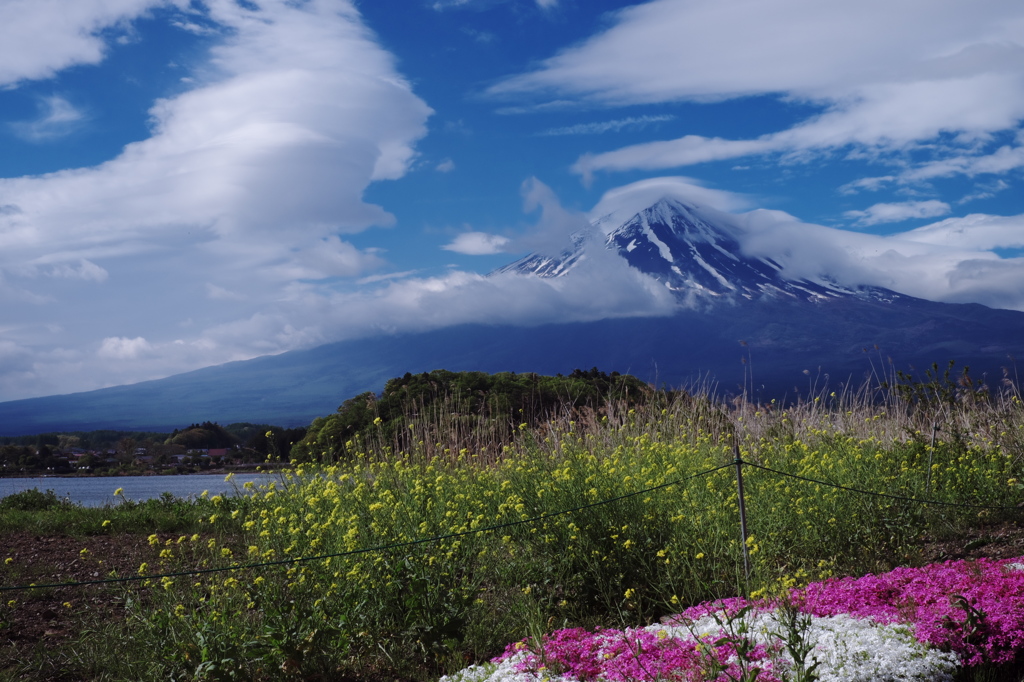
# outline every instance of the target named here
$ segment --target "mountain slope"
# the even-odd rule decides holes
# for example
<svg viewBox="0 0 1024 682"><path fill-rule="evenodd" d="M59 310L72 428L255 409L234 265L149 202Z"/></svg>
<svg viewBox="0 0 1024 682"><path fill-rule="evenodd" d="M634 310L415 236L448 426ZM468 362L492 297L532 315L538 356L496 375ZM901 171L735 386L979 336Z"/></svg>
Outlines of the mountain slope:
<svg viewBox="0 0 1024 682"><path fill-rule="evenodd" d="M858 386L873 367L908 369L954 360L972 367L972 374L998 381L1005 367L1013 373L1012 357L1024 357L1024 314L972 305L949 305L912 299L894 303L840 297L811 307L804 301L743 302L704 312L685 310L672 317L622 319L534 327L468 325L420 333L350 341L204 369L160 380L90 392L0 403L0 435L101 428L169 430L200 421L275 423L284 426L308 424L313 417L331 413L346 399L366 390L379 391L388 378L435 369L556 373L592 367L632 374L652 383L679 386L710 380L719 394L741 393L745 386L763 398L782 398L807 387L809 378L828 373L832 386L850 382Z"/></svg>
<svg viewBox="0 0 1024 682"><path fill-rule="evenodd" d="M681 305L675 315L529 327L465 325L426 332L374 337L213 367L154 381L77 394L0 403L0 435L103 428L169 430L205 420L267 422L291 427L333 411L346 399L367 390L379 391L388 378L438 369L556 373L591 367L631 374L653 383L677 386L706 381L722 394L750 392L762 398L780 398L807 387L809 380L826 373L833 387L849 381L859 385L870 371L910 370L953 360L996 383L1006 371L1015 378L1012 357L1024 357L1024 313L926 301L879 288L842 286L823 278L817 281L786 279L775 261L743 254L737 227L706 209L670 199L657 202L603 235L603 245L676 296ZM534 254L501 270L533 277L571 277L592 246L584 235L575 235L573 247L557 258Z"/></svg>
<svg viewBox="0 0 1024 682"><path fill-rule="evenodd" d="M899 294L875 287L843 287L832 281L791 280L784 277L782 266L770 258L744 255L739 239L740 230L731 223L726 215L673 198L664 198L638 213L605 235L604 247L618 253L630 266L660 282L687 305L706 305L743 298L756 301L766 296L801 299L810 301L849 296L864 298L892 298ZM556 258L533 253L499 270L542 277L567 277L579 263L586 259L587 241L584 234L573 234L572 247Z"/></svg>

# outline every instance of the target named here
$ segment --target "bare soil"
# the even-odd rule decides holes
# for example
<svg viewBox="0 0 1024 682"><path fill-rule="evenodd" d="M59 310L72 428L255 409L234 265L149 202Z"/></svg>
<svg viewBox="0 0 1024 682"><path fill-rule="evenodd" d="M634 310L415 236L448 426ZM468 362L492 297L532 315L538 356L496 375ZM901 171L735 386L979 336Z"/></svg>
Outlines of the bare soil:
<svg viewBox="0 0 1024 682"><path fill-rule="evenodd" d="M43 668L50 651L56 658L86 627L123 617L123 584L115 583L76 587L59 587L0 592L0 678L14 674L34 660ZM31 584L42 585L100 580L108 577L113 570L120 576L135 575L141 563L154 561L161 549L149 546L146 535L135 534L83 537L43 537L24 532L5 534L0 541L0 588ZM31 679L69 679L57 667L49 671L38 669Z"/></svg>
<svg viewBox="0 0 1024 682"><path fill-rule="evenodd" d="M946 539L937 539L925 538L922 547L923 563L933 563L950 560L977 559L981 558L1002 559L1016 558L1024 556L1024 525L1019 521L1002 521L977 527L973 533Z"/></svg>

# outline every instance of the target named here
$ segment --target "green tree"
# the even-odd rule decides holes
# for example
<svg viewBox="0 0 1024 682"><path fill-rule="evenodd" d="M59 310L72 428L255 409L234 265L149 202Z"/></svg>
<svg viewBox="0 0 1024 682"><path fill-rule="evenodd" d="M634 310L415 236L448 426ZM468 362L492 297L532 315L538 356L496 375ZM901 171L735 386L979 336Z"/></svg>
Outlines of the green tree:
<svg viewBox="0 0 1024 682"><path fill-rule="evenodd" d="M545 376L533 374L436 371L405 375L389 380L379 395L367 392L346 400L333 415L315 419L304 437L292 448L292 457L298 461L315 460L333 460L349 456L352 450L366 449L367 441L400 449L407 448L415 436L407 426L418 423L427 432L443 429L462 434L468 439L507 440L520 423L535 425L556 416L587 409L596 410L613 401L634 405L650 400L655 391L637 378L615 372L608 374L594 368L588 371L576 369L568 376Z"/></svg>

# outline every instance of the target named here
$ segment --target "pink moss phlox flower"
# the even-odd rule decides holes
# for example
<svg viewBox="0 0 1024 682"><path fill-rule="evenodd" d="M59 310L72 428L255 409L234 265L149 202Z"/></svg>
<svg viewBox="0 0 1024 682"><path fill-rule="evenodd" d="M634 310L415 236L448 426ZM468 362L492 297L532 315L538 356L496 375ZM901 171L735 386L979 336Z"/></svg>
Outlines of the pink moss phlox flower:
<svg viewBox="0 0 1024 682"><path fill-rule="evenodd" d="M542 650L536 650L527 639L509 646L502 655L493 660L497 663L518 656L513 668L524 673L542 671L579 680L607 680L611 682L653 682L668 678L698 682L709 679L706 674L711 663L719 664L726 676L720 679L737 679L741 673L735 639L724 632L701 637L699 650L697 640L672 637L664 633L641 628L589 630L570 628L545 635L541 641ZM758 679L764 682L780 682L773 672L772 652L765 644L758 644L744 654L749 666L761 670Z"/></svg>
<svg viewBox="0 0 1024 682"><path fill-rule="evenodd" d="M500 662L516 654L525 652L525 657L514 667L521 672L533 671L545 669L555 673L567 673L581 680L593 679L602 672L603 662L599 655L604 629L594 632L581 628L570 628L556 631L542 637L540 650L536 650L528 639L508 646L503 654L493 661Z"/></svg>
<svg viewBox="0 0 1024 682"><path fill-rule="evenodd" d="M635 680L644 681L662 680L673 673L681 673L695 669L699 657L694 642L668 637L659 637L656 633L641 629L629 629L614 636L606 637L605 646L601 653L605 660L603 673L605 679L618 682Z"/></svg>
<svg viewBox="0 0 1024 682"><path fill-rule="evenodd" d="M708 636L701 638L704 643L713 646L714 656L717 662L725 666L725 670L713 680L731 680L746 679L739 663L739 655L737 651L735 638L731 637L726 632L721 632L719 637ZM748 673L754 673L758 682L782 682L782 678L775 674L775 663L770 654L778 654L778 646L771 650L765 643L759 643L744 654L747 664ZM708 678L703 670L696 669L687 680L702 681ZM715 642L719 642L715 647Z"/></svg>
<svg viewBox="0 0 1024 682"><path fill-rule="evenodd" d="M671 624L684 624L688 622L696 621L705 616L717 613L721 618L734 616L744 608L752 606L762 606L761 602L754 602L741 597L730 598L705 602L688 608L679 614L665 618L664 622Z"/></svg>
<svg viewBox="0 0 1024 682"><path fill-rule="evenodd" d="M1024 571L1003 567L1020 559L998 561L980 559L976 561L953 561L916 568L899 568L885 574L826 580L793 592L803 611L819 616L829 616L844 613L882 623L904 623L912 625L919 641L957 653L963 665L974 666L986 661L1001 664L1014 661L1024 648Z"/></svg>

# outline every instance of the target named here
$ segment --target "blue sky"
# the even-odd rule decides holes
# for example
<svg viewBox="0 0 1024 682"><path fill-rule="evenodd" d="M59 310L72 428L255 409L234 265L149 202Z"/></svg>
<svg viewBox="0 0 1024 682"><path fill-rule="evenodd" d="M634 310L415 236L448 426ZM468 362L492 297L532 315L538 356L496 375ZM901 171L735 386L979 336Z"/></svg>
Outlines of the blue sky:
<svg viewBox="0 0 1024 682"><path fill-rule="evenodd" d="M665 192L740 215L750 229L745 248L777 257L793 278L830 276L851 284L876 284L926 298L1024 310L1024 6L1017 0L898 0L825 3L815 0L655 0L645 3L578 0L6 0L0 14L0 400L99 388L347 338L476 321L524 324L670 312L672 304L646 280L613 265L557 283L483 275L530 251L558 252L590 220Z"/></svg>

